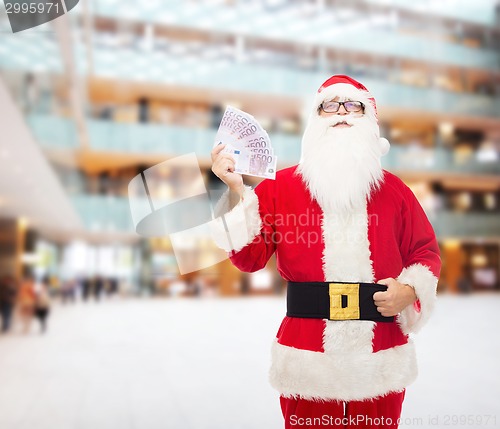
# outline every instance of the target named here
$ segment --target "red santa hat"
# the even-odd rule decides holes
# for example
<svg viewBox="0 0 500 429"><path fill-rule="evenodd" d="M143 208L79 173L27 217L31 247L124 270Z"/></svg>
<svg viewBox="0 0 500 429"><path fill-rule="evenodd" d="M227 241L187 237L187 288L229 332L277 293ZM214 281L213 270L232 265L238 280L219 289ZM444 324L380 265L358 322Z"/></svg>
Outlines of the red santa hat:
<svg viewBox="0 0 500 429"><path fill-rule="evenodd" d="M378 123L378 117L375 99L364 85L352 78L346 75L334 75L325 81L318 90L315 99L315 107L318 108L323 101L332 99L338 96L341 100L348 100L359 101L363 103L365 107L364 112L368 118ZM380 143L382 155L385 155L389 150L390 145L387 139L380 137Z"/></svg>

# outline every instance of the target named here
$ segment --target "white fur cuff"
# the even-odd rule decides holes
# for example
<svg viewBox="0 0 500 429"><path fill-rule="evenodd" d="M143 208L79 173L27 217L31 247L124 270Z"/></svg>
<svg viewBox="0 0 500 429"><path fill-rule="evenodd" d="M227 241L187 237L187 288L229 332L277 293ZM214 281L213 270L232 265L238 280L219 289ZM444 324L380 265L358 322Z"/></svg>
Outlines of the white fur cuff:
<svg viewBox="0 0 500 429"><path fill-rule="evenodd" d="M327 353L308 351L282 345L275 341L272 350L273 363L270 372L270 384L284 397L298 397L309 400L341 400L346 401L363 400L385 395L390 392L401 391L415 379L417 374L417 367L414 347L412 342L375 353L369 352L347 353Z"/></svg>
<svg viewBox="0 0 500 429"><path fill-rule="evenodd" d="M438 280L430 270L429 268L421 264L415 264L403 269L397 280L401 283L414 287L417 297L420 303L420 309L414 305L410 305L402 311L398 318L398 321L404 333L417 333L427 321L434 308L436 296L436 292Z"/></svg>
<svg viewBox="0 0 500 429"><path fill-rule="evenodd" d="M262 222L259 213L259 204L257 196L253 190L249 187L245 187L243 198L235 207L230 210L229 201L229 190L224 193L214 209L215 219L210 224L213 239L217 246L228 252L233 251L239 251L245 246L251 243L261 230Z"/></svg>

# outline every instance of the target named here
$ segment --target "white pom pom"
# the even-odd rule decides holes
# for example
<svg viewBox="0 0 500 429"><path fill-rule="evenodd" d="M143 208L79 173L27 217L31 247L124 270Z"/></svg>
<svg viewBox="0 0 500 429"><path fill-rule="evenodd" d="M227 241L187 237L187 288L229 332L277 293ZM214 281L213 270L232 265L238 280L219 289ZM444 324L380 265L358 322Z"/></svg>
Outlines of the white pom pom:
<svg viewBox="0 0 500 429"><path fill-rule="evenodd" d="M379 143L381 151L381 156L382 156L386 155L389 151L390 149L390 145L389 141L385 138L380 138L379 141Z"/></svg>

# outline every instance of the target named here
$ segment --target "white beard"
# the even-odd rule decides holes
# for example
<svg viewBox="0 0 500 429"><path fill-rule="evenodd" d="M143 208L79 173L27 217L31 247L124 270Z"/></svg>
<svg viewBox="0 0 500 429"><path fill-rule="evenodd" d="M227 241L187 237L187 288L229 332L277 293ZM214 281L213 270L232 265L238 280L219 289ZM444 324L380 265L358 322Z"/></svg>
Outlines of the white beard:
<svg viewBox="0 0 500 429"><path fill-rule="evenodd" d="M298 169L312 196L326 213L351 213L362 208L370 197L371 191L378 187L383 175L380 159L382 154L379 142L379 128L377 124L365 116L348 115L344 116L336 115L325 117L318 116L314 113L307 126L302 140L302 156ZM348 128L332 128L332 125L344 121L354 126Z"/></svg>

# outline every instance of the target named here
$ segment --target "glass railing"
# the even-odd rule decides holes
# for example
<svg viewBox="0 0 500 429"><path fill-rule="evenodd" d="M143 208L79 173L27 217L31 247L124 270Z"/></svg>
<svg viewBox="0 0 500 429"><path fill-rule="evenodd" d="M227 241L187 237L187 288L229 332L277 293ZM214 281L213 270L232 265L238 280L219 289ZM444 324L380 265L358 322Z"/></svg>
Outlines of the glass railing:
<svg viewBox="0 0 500 429"><path fill-rule="evenodd" d="M431 148L427 148L415 146L404 146L392 145L388 154L382 158L383 167L389 170L398 172L419 171L479 174L500 174L500 153L496 153L496 159L490 156L490 161L481 161L479 152L471 152L469 156L465 157L450 149L437 147Z"/></svg>
<svg viewBox="0 0 500 429"><path fill-rule="evenodd" d="M159 58L156 65L151 64L140 67L134 67L133 53L129 52L121 58L119 51L109 56L95 55L96 64L102 61L102 68L109 77L125 78L133 80L156 81L178 86L197 87L201 90L207 89L215 91L230 90L268 95L293 96L301 96L305 99L310 98L320 84L329 76L329 72L314 72L295 69L291 67L273 67L262 65L240 64L227 61L215 61L209 64L197 58L173 58L166 56ZM372 78L362 73L350 73L355 78L360 79L375 97L379 105L438 113L494 117L500 117L500 98L483 95L454 93L433 88L421 88ZM129 64L128 68L115 70L113 64ZM165 67L164 73L158 73L154 70ZM147 64L145 56L142 61Z"/></svg>
<svg viewBox="0 0 500 429"><path fill-rule="evenodd" d="M500 218L499 213L467 213L441 212L433 216L429 216L431 222L435 230L436 234L439 238L469 238L496 237L500 236Z"/></svg>
<svg viewBox="0 0 500 429"><path fill-rule="evenodd" d="M278 65L258 64L251 61L238 62L233 59L215 57L207 58L200 54L187 54L177 55L167 52L148 52L138 49L101 48L94 51L94 76L188 87L201 90L251 92L266 95L276 95L309 98L316 90L319 84L332 73L328 70L316 71L301 69L297 62L297 58L282 62ZM400 77L397 71L386 71L386 80L374 78L372 69L362 70L347 66L335 68L335 72L349 74L361 80L375 96L379 105L438 113L493 117L500 118L500 98L485 95L451 92L434 88L405 85L398 83ZM48 70L60 73L59 54L52 52L54 41L45 36L47 40L43 43L37 44L37 57L33 60L30 56L33 50L32 41L19 38L31 46L20 46L18 39L14 42L9 35L0 44L0 67L28 71ZM447 55L426 43L421 48L436 51L440 57ZM500 59L498 53L494 59L496 69L498 69ZM420 49L407 49L422 55ZM83 61L79 69L86 70ZM474 54L470 53L466 57L471 59ZM349 43L357 43L354 37ZM86 57L81 54L79 62ZM383 75L379 69L378 74Z"/></svg>
<svg viewBox="0 0 500 429"><path fill-rule="evenodd" d="M425 0L421 0L417 2L413 2L406 0L364 0L365 2L377 5L392 6L405 10L421 13L427 15L433 15L448 18L461 20L480 24L488 26L493 26L497 25L495 15L495 10L496 0L483 0L479 1L461 0L454 0L451 8L450 2L446 1Z"/></svg>
<svg viewBox="0 0 500 429"><path fill-rule="evenodd" d="M500 118L500 97L492 97L484 95L463 93L455 93L441 90L434 88L421 88L389 82L384 82L369 78L365 79L360 75L361 81L369 88L371 93L374 94L378 104L382 106L388 106L411 110L415 109L429 113L444 113L448 114L478 116Z"/></svg>
<svg viewBox="0 0 500 429"><path fill-rule="evenodd" d="M370 15L359 13L342 19L342 13L332 10L310 16L297 9L285 7L271 11L262 6L241 3L234 7L208 3L172 2L158 2L157 6L152 7L150 2L137 3L108 1L95 1L95 13L101 16L159 23L210 32L255 37L268 40L273 43L280 42L345 50L345 40L349 40L349 51L374 55L388 56L423 62L439 63L461 67L498 71L500 59L497 51L437 41L416 35L406 34L387 16L387 22L378 23ZM204 65L210 69L214 58L224 57L229 60L255 62L249 47L243 47L239 53L233 46L226 45L230 52L223 51L216 45L184 42L180 45L166 38L161 47L154 47L161 37L152 42L153 49L146 48L143 38L124 35L95 33L93 51L95 58L93 74L98 76L111 74L115 76L140 78L146 69L149 74L158 75L153 81L168 79L172 71L170 65L187 60L181 56L189 52L195 58L201 58ZM61 55L54 33L37 33L36 40L27 33L10 34L6 31L0 44L0 67L10 69L29 69L36 72L63 72L63 67ZM82 42L77 39L74 45L76 62L81 75L88 72L86 50ZM200 63L197 68L182 67L179 72L188 74L191 80L197 76ZM301 56L299 50L295 56L297 61ZM273 64L273 55L266 60ZM158 6L164 13L158 13ZM78 8L71 12L76 13Z"/></svg>
<svg viewBox="0 0 500 429"><path fill-rule="evenodd" d="M53 149L76 149L78 146L78 138L76 125L73 120L63 117L53 115L31 114L26 117L27 122L31 129L33 134L42 147Z"/></svg>
<svg viewBox="0 0 500 429"><path fill-rule="evenodd" d="M458 66L498 70L498 53L482 49L471 48L463 45L442 42L408 34L401 30L390 14L375 16L349 6L343 7L327 8L320 13L305 10L301 5L284 3L277 7L266 6L264 1L251 4L244 2L236 3L232 6L210 2L203 3L177 2L161 2L161 6L150 6L147 1L140 6L112 0L101 0L96 2L95 13L100 16L118 19L129 19L219 33L261 38L281 42L346 50L345 40L349 40L349 52L357 51L416 60L436 62ZM494 5L483 7L487 14L494 15ZM439 10L455 9L448 4ZM428 25L424 20L422 26Z"/></svg>
<svg viewBox="0 0 500 429"><path fill-rule="evenodd" d="M93 195L79 195L71 198L87 230L97 232L114 232L135 233L130 212L128 199L124 197ZM500 216L496 213L473 213L440 212L429 216L438 238L487 237L500 235Z"/></svg>
<svg viewBox="0 0 500 429"><path fill-rule="evenodd" d="M156 153L178 155L193 152L204 158L209 157L217 129L207 128L193 128L178 126L151 124L119 124L110 121L94 120L87 121L92 148L96 150L111 150L140 153ZM272 134L272 140L275 153L286 153L286 162L293 162L298 161L300 154L300 138L296 135Z"/></svg>
<svg viewBox="0 0 500 429"><path fill-rule="evenodd" d="M153 124L123 124L110 121L92 119L87 121L91 149L97 151L111 151L142 154L147 153L161 154L166 157L182 155L194 151L201 159L208 160L216 130L208 128L194 128ZM417 146L404 146L392 145L390 153L381 159L385 168L397 171L418 171L496 174L500 174L500 163L490 156L491 162L481 161L477 153L472 152L467 159L446 148L425 148ZM77 147L77 134L74 122L60 117L33 115L28 120L35 136L42 146L49 149L73 149ZM273 133L270 136L281 166L295 164L300 160L301 136Z"/></svg>
<svg viewBox="0 0 500 429"><path fill-rule="evenodd" d="M133 51L111 51L107 54L95 53L96 69L101 70L103 77L136 80L187 87L200 90L221 91L231 90L246 93L250 92L265 95L301 97L306 101L317 89L318 85L328 77L329 73L300 70L293 67L273 67L262 65L243 64L224 60L215 60L208 63L197 57L174 57L167 54L149 59ZM433 88L424 88L396 83L397 76L389 77L385 80L373 78L368 74L354 71L351 75L364 83L375 97L379 106L408 109L414 111L420 110L429 113L440 113L500 118L500 97L476 94L451 92ZM140 64L135 63L140 59Z"/></svg>
<svg viewBox="0 0 500 429"><path fill-rule="evenodd" d="M134 233L134 229L128 199L123 197L95 195L80 195L70 197L84 225L86 230L93 232L125 232Z"/></svg>
<svg viewBox="0 0 500 429"><path fill-rule="evenodd" d="M215 130L203 128L191 128L176 126L169 126L154 124L120 124L110 121L92 119L87 121L88 130L92 148L96 150L117 151L123 152L142 153L181 154L194 152L205 155L209 154L211 149L210 144L213 140L215 135Z"/></svg>
<svg viewBox="0 0 500 429"><path fill-rule="evenodd" d="M23 70L30 71L34 73L44 73L49 72L58 73L62 73L64 69L60 48L57 41L55 32L47 31L38 31L32 30L24 32L12 33L8 23L4 26L0 26L1 39L0 46L0 69L11 70Z"/></svg>
<svg viewBox="0 0 500 429"><path fill-rule="evenodd" d="M222 1L192 2L185 2L181 3L176 0L166 0L143 3L137 3L130 0L123 1L113 0L95 0L93 4L96 14L122 19L137 19L149 22L160 22L172 25L195 21L199 21L201 26L206 27L210 21L210 16L216 14L217 23L226 26L231 21L236 19L245 11L250 16L259 13L263 15L276 15L278 22L281 15L295 17L302 12L302 16L314 17L316 11L323 15L334 8L339 9L344 5L335 3L330 7L324 6L321 10L312 2L254 2L245 0L226 2ZM496 26L495 11L496 0L456 0L448 1L420 0L416 2L411 2L407 0L366 0L357 3L368 3L375 5L394 7L398 9L411 11L423 14L423 18L427 16L437 16L490 26ZM347 4L351 9L355 9L356 5ZM263 24L269 21L262 17ZM76 8L74 13L82 12Z"/></svg>
<svg viewBox="0 0 500 429"><path fill-rule="evenodd" d="M251 53L243 54L237 60L235 55L229 56L218 48L208 46L194 51L177 54L168 51L146 51L141 49L125 48L107 48L103 47L94 49L95 75L102 75L125 76L135 79L142 78L156 80L175 80L180 71L186 74L187 78L191 80L215 67L213 71L219 73L229 65L239 63L248 69L257 62ZM407 36L406 45L401 42L400 35L389 32L384 32L377 36L380 42L370 47L366 46L367 39L356 34L349 38L349 46L354 51L360 51L372 55L390 56L422 62L435 62L462 67L498 71L500 59L498 52L467 48L459 45L448 45L436 43L414 36ZM338 69L342 65L314 62L311 66L303 67L300 63L300 54L290 59L287 67L292 69L313 68ZM283 59L277 55L266 60L266 64L276 68L282 65ZM299 44L304 41L299 33L291 42ZM344 40L345 37L332 39ZM318 42L319 46L325 45Z"/></svg>

